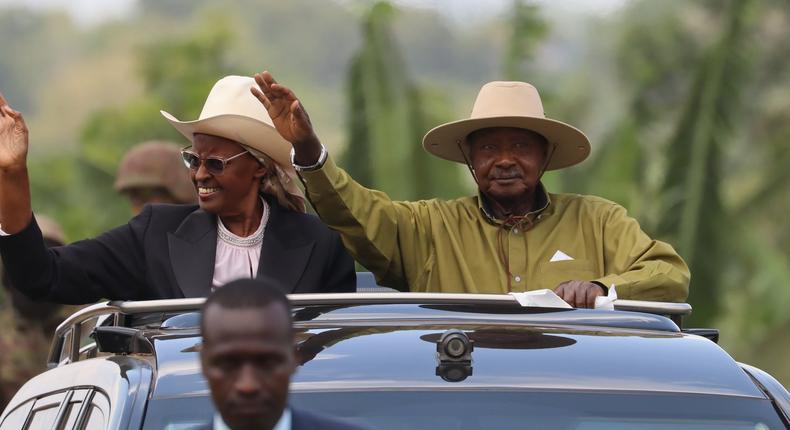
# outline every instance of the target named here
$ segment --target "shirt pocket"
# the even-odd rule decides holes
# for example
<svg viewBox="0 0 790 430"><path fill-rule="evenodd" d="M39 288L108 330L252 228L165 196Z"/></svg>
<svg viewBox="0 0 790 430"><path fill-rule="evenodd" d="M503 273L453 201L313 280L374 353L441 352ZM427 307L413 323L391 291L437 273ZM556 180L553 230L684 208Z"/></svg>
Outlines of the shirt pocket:
<svg viewBox="0 0 790 430"><path fill-rule="evenodd" d="M566 281L575 280L589 281L600 277L593 262L588 260L564 260L566 261L544 262L539 264L537 272L533 278L538 285L538 289L554 289L561 283Z"/></svg>

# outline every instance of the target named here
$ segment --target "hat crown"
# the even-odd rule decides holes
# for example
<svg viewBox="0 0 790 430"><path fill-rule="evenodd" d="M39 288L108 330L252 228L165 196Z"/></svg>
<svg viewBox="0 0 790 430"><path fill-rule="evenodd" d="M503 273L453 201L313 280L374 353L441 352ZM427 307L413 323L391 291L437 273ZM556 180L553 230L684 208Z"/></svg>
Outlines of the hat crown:
<svg viewBox="0 0 790 430"><path fill-rule="evenodd" d="M546 118L538 91L535 87L525 82L507 81L494 81L486 84L482 87L474 103L470 117L472 119L498 117L525 117Z"/></svg>
<svg viewBox="0 0 790 430"><path fill-rule="evenodd" d="M273 123L266 110L252 93L250 89L257 86L253 78L249 77L231 75L218 80L210 91L199 117L200 120L223 115L237 115L255 119L273 127Z"/></svg>

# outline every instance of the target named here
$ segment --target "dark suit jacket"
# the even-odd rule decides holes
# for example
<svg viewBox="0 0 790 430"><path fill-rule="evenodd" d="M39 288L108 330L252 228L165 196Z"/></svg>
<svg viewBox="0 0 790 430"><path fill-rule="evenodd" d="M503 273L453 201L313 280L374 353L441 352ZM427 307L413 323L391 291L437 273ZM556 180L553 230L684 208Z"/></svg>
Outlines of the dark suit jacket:
<svg viewBox="0 0 790 430"><path fill-rule="evenodd" d="M292 418L292 423L291 430L365 430L361 427L356 426L327 417L310 413L302 410L291 408ZM213 423L203 427L199 427L195 430L213 430Z"/></svg>
<svg viewBox="0 0 790 430"><path fill-rule="evenodd" d="M23 231L12 236L0 237L0 252L13 285L32 298L71 304L91 303L101 299L122 300L144 300L206 296L210 293L215 261L217 234L216 216L203 211L196 205L171 205L155 204L147 206L127 224L109 231L93 239L84 240L62 247L46 248L35 220ZM349 292L355 291L355 271L352 258L347 254L337 233L329 229L315 216L288 211L280 207L274 199L266 199L271 209L263 240L257 277L265 276L276 280L287 293Z"/></svg>

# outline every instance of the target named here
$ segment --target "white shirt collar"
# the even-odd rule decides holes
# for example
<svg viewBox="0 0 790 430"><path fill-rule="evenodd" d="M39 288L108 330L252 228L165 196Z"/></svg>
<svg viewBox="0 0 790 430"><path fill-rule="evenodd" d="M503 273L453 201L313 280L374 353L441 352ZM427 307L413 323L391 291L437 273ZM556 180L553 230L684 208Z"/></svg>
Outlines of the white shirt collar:
<svg viewBox="0 0 790 430"><path fill-rule="evenodd" d="M272 430L291 430L292 426L292 415L290 409L286 407L283 412L279 420L273 428ZM213 430L231 430L225 423L222 418L219 414L215 414L213 424Z"/></svg>

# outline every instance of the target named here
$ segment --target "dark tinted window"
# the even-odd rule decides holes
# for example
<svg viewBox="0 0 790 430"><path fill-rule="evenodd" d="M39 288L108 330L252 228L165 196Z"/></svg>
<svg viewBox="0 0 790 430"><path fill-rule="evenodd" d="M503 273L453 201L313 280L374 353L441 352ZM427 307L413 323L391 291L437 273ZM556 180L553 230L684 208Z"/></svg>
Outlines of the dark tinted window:
<svg viewBox="0 0 790 430"><path fill-rule="evenodd" d="M162 399L153 399L149 401L146 413L144 427L145 429L190 430L210 423L213 418L214 408L209 396L201 397L174 398Z"/></svg>
<svg viewBox="0 0 790 430"><path fill-rule="evenodd" d="M386 430L439 429L453 430L546 428L576 430L667 429L711 430L715 429L736 430L764 430L785 428L769 400L737 397L672 394L614 394L602 392L495 392L483 390L465 391L428 391L292 393L289 400L293 406L343 419L371 428Z"/></svg>

